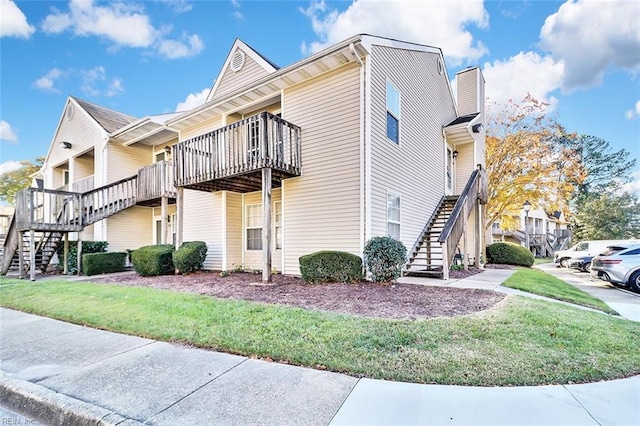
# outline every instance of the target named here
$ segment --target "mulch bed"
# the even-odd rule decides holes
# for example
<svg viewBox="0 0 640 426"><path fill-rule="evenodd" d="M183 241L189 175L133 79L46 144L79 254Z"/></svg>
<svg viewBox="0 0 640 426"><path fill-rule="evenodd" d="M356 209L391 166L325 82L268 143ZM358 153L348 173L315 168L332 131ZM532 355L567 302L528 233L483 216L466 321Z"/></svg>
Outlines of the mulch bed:
<svg viewBox="0 0 640 426"><path fill-rule="evenodd" d="M377 318L412 319L455 316L474 313L490 308L503 299L506 295L492 291L475 289L463 289L428 285L396 284L386 285L364 282L354 284L334 283L315 285L306 284L299 278L291 276L273 275L273 285L260 285L262 275L243 272L235 272L226 277L222 277L216 272L203 271L187 275L176 275L152 277L141 277L135 273L121 274L99 277L91 277L91 282L135 286L141 286L185 292L227 299L245 300L262 303L275 304ZM453 271L459 276L467 276L481 271L471 270L469 271Z"/></svg>

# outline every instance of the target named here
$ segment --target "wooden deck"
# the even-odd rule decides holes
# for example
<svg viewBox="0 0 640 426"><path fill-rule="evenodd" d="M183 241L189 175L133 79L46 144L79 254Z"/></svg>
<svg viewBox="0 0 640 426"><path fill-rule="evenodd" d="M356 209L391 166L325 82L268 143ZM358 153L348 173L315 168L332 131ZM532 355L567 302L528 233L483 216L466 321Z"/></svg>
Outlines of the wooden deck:
<svg viewBox="0 0 640 426"><path fill-rule="evenodd" d="M262 169L271 168L272 187L280 187L282 179L301 175L301 160L300 147L301 129L294 125L270 113L263 112L217 130L193 138L174 145L173 154L175 182L176 186L205 191L229 190L239 192L259 191L262 187Z"/></svg>

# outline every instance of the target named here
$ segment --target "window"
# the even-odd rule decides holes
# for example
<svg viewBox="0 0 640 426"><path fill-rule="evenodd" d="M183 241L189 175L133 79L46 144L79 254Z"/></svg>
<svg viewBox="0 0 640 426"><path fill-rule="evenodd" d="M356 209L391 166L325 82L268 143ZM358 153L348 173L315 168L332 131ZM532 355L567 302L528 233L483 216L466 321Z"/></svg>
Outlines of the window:
<svg viewBox="0 0 640 426"><path fill-rule="evenodd" d="M164 151L162 151L155 154L155 162L159 162L164 161L166 160L166 156Z"/></svg>
<svg viewBox="0 0 640 426"><path fill-rule="evenodd" d="M387 80L386 87L386 98L387 120L387 138L399 145L400 107L400 92Z"/></svg>
<svg viewBox="0 0 640 426"><path fill-rule="evenodd" d="M633 249L635 250L631 250L624 253L620 253L620 255L640 255L640 249Z"/></svg>
<svg viewBox="0 0 640 426"><path fill-rule="evenodd" d="M387 232L389 236L397 240L400 240L400 198L397 194L387 193Z"/></svg>
<svg viewBox="0 0 640 426"><path fill-rule="evenodd" d="M277 250L282 248L282 202L274 202L275 239L275 249Z"/></svg>
<svg viewBox="0 0 640 426"><path fill-rule="evenodd" d="M246 250L262 250L262 205L260 204L246 205L245 223L246 233Z"/></svg>

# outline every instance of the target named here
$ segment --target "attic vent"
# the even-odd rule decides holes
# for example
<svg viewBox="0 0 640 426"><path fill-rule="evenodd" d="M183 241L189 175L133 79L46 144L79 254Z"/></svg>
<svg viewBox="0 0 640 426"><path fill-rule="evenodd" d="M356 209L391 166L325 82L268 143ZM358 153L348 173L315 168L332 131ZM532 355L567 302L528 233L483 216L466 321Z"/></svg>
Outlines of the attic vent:
<svg viewBox="0 0 640 426"><path fill-rule="evenodd" d="M438 72L441 76L443 74L444 68L443 64L441 59L439 58L437 62L437 66Z"/></svg>
<svg viewBox="0 0 640 426"><path fill-rule="evenodd" d="M235 72L239 71L243 66L245 61L245 55L243 51L239 50L237 50L234 55L231 62L230 67L231 70Z"/></svg>
<svg viewBox="0 0 640 426"><path fill-rule="evenodd" d="M67 119L70 120L74 117L74 111L75 113L74 106L72 103L69 103L67 107L66 114Z"/></svg>

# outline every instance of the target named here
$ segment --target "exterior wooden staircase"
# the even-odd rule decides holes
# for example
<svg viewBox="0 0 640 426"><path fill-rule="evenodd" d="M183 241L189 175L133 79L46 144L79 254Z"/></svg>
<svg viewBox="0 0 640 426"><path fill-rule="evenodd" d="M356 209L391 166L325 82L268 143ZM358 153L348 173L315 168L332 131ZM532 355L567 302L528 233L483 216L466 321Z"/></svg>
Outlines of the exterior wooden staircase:
<svg viewBox="0 0 640 426"><path fill-rule="evenodd" d="M462 193L458 196L446 196L442 198L420 236L417 240L409 254L409 260L405 268L404 274L412 276L428 276L444 278L448 278L448 273L456 253L456 249L465 230L466 223L471 214L476 208L478 203L484 204L487 200L487 176L485 170L479 166L471 175Z"/></svg>
<svg viewBox="0 0 640 426"><path fill-rule="evenodd" d="M10 269L19 269L21 277L36 270L45 272L66 232L81 232L85 227L116 214L135 205L153 205L153 201L163 197L175 197L175 189L173 185L172 164L165 162L160 162L139 170L136 175L82 193L34 188L28 188L18 193L16 209L11 221L3 247L3 253L0 265L0 274L5 276ZM161 182L156 185L151 185L155 174ZM139 182L144 182L144 188L139 188Z"/></svg>

